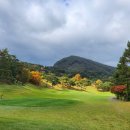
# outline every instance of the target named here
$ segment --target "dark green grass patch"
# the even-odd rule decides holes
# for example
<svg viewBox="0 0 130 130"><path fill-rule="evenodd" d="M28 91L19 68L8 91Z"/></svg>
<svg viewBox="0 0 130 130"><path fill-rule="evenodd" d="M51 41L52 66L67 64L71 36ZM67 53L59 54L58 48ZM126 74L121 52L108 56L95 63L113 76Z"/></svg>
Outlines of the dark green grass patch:
<svg viewBox="0 0 130 130"><path fill-rule="evenodd" d="M73 105L78 103L80 102L76 100L62 99L51 99L47 98L43 99L29 99L23 98L25 99L18 99L4 100L0 100L0 105L9 106L17 106L32 107L45 107L54 106L52 107L57 106L64 106Z"/></svg>

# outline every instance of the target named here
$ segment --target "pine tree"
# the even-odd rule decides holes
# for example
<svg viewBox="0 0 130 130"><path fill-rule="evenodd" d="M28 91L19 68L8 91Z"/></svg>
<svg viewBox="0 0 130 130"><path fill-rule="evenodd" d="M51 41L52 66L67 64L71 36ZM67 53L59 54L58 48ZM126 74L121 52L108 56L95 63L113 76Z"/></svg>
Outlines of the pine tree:
<svg viewBox="0 0 130 130"><path fill-rule="evenodd" d="M122 85L120 84L126 85L127 83L127 79L126 81L127 77L128 68L126 64L126 59L123 55L120 59L119 64L118 63L116 71L114 75L115 83L117 85Z"/></svg>
<svg viewBox="0 0 130 130"><path fill-rule="evenodd" d="M115 85L126 85L127 87L126 94L124 94L126 100L130 100L130 80L129 82L130 78L130 65L129 67L130 61L130 43L128 40L127 48L123 54L124 55L120 58L119 65L118 63L116 71L114 75L114 79Z"/></svg>
<svg viewBox="0 0 130 130"><path fill-rule="evenodd" d="M127 79L126 77L127 85L127 100L130 100L130 42L128 41L127 45L127 49L125 49L124 56L126 59L127 71L126 75Z"/></svg>

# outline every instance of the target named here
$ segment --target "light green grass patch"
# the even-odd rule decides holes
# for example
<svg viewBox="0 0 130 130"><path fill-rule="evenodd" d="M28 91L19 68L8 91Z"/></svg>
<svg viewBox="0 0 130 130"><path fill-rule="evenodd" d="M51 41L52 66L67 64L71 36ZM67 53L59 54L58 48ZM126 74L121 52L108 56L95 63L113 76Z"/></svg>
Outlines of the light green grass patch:
<svg viewBox="0 0 130 130"><path fill-rule="evenodd" d="M8 85L0 85L0 93L3 93L4 95L2 100L0 100L0 130L105 130L130 130L130 102L117 102L110 99L115 96L110 93L103 92L105 93L93 91L90 87L87 92L82 92L70 90L64 90L60 91L52 89L38 89L34 86L29 84L24 86Z"/></svg>

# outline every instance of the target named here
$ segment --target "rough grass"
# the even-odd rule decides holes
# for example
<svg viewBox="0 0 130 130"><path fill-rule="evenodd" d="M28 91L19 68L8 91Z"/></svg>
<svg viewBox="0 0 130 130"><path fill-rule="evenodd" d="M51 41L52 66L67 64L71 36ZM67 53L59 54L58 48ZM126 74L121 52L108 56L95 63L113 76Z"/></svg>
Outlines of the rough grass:
<svg viewBox="0 0 130 130"><path fill-rule="evenodd" d="M105 130L130 130L130 102L117 102L110 99L114 96L110 93L102 93L97 91L91 87L88 88L87 92L81 92L68 90L64 90L60 91L51 89L38 89L34 86L30 85L23 86L7 85L0 85L0 94L4 95L2 100L0 100L0 130Z"/></svg>

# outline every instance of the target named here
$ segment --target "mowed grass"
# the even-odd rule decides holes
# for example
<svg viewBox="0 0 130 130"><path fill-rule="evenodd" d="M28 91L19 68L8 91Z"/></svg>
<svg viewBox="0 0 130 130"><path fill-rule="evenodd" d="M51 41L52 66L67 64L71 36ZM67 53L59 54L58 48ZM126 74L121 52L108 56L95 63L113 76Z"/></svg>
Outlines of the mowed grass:
<svg viewBox="0 0 130 130"><path fill-rule="evenodd" d="M87 92L82 92L70 90L64 90L60 91L52 89L38 89L34 86L29 84L25 86L8 85L4 85L0 84L0 95L3 94L3 98L0 102L0 130L130 130L130 102L121 102L113 100L114 95L110 93L105 93L97 92L93 87L88 87Z"/></svg>

